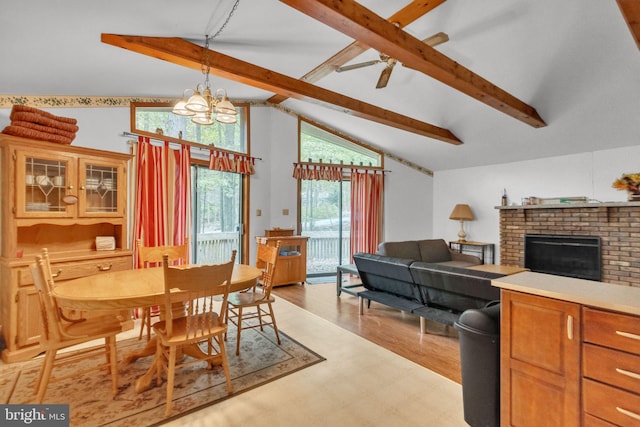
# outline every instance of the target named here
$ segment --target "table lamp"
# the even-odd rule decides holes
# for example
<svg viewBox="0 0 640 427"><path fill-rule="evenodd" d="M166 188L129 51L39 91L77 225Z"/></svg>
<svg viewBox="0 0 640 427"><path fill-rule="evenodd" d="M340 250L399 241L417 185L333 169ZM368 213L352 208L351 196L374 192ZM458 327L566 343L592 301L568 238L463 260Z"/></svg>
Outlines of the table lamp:
<svg viewBox="0 0 640 427"><path fill-rule="evenodd" d="M454 220L460 220L460 230L458 234L459 241L466 242L466 234L464 230L464 221L469 221L474 220L474 216L469 205L465 204L457 204L454 208L450 215L449 219Z"/></svg>

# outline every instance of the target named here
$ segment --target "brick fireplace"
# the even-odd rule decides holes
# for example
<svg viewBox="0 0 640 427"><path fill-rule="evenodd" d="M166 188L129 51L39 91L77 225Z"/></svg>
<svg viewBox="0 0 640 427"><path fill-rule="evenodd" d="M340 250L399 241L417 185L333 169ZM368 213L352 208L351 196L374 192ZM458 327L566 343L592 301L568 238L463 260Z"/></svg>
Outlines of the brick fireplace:
<svg viewBox="0 0 640 427"><path fill-rule="evenodd" d="M500 211L500 264L524 266L524 234L562 235L569 236L595 236L601 238L602 268L602 281L612 283L640 287L640 203L636 202L626 203L583 203L567 205L542 205L497 207Z"/></svg>

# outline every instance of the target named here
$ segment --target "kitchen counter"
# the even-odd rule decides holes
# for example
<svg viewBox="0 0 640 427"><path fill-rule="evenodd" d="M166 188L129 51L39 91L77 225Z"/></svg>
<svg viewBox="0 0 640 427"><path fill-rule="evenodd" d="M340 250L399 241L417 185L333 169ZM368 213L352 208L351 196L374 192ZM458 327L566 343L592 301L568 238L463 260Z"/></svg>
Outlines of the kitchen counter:
<svg viewBox="0 0 640 427"><path fill-rule="evenodd" d="M635 315L640 315L640 287L626 286L594 281L559 276L532 272L522 272L492 280L492 285L504 289L566 301L578 303L583 305Z"/></svg>

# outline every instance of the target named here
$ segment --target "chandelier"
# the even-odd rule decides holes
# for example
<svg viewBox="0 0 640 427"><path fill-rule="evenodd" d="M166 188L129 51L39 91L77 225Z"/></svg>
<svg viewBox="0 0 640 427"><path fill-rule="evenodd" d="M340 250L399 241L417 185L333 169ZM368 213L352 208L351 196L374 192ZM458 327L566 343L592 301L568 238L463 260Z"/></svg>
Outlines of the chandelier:
<svg viewBox="0 0 640 427"><path fill-rule="evenodd" d="M177 102L172 111L173 114L192 117L192 122L201 125L209 125L213 124L213 117L217 121L226 124L235 124L237 121L237 112L234 105L230 102L224 89L217 89L213 94L210 87L209 78L210 65L209 60L209 45L210 37L205 35L204 58L202 66L202 71L205 77L204 83L199 83L195 90L189 89L184 90L182 98ZM192 95L187 98L188 94Z"/></svg>

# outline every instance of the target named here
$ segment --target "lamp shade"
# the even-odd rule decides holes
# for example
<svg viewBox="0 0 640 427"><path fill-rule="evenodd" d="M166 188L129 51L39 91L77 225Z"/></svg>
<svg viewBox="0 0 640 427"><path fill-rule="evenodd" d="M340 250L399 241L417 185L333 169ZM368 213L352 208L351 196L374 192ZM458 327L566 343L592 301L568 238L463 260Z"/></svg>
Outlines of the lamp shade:
<svg viewBox="0 0 640 427"><path fill-rule="evenodd" d="M474 216L469 205L467 204L457 204L454 208L450 215L449 219L454 220L469 221L474 220Z"/></svg>

